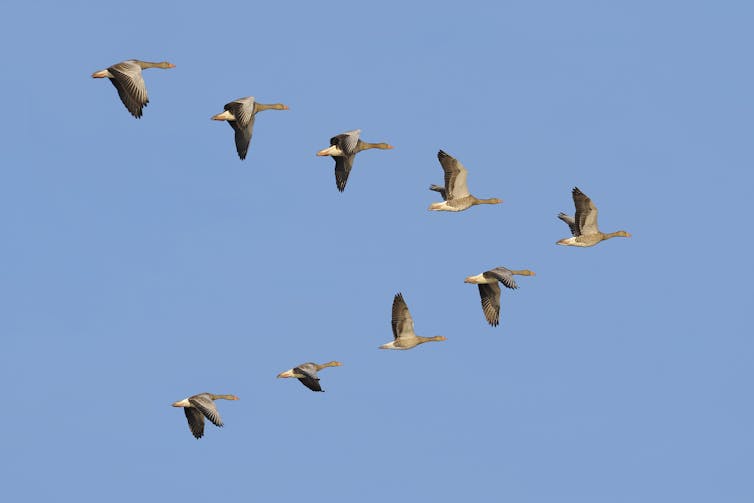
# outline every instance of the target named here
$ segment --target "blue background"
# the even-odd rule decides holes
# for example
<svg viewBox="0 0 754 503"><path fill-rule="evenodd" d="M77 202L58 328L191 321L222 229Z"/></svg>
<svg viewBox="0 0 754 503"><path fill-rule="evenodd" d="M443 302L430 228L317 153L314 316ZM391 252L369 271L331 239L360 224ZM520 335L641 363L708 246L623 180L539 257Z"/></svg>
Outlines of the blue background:
<svg viewBox="0 0 754 503"><path fill-rule="evenodd" d="M578 2L204 2L30 2L5 5L0 20L3 97L0 241L0 377L4 391L0 476L6 501L288 501L750 502L754 496L751 306L752 88L751 2ZM426 211L439 198L426 187L443 179L435 152L442 147L468 167L470 191L479 197L501 197L505 203L451 214ZM127 58L173 62L176 69L144 71L151 102L138 122L128 114L111 85L90 74ZM602 231L625 229L634 235L582 250L553 244L570 233L554 215L573 211L570 189L578 185L599 206ZM237 160L231 128L208 119L232 99L250 95L265 103L285 102L291 111L259 114L247 161ZM462 279L496 266L537 271L533 278L518 278L520 290L503 292L501 327L485 324L476 288ZM392 143L394 150L359 153L345 193L335 190L332 159L314 156L334 134L357 128L365 141ZM183 414L169 403L203 391L238 394L240 402L217 402L226 426L192 439ZM444 335L449 339L404 352L376 350L389 339L392 296L403 291L420 335ZM323 394L274 376L304 361L342 360L344 366L322 371Z"/></svg>

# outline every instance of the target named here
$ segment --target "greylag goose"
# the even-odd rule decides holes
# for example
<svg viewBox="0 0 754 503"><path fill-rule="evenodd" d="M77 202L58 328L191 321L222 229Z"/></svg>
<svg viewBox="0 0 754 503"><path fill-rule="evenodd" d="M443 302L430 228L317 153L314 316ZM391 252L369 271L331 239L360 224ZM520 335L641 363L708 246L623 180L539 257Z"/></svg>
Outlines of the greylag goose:
<svg viewBox="0 0 754 503"><path fill-rule="evenodd" d="M121 100L129 112L136 118L141 118L142 114L142 110L149 102L146 86L142 76L142 69L151 68L161 68L166 69L175 67L175 65L166 61L162 62L151 62L136 60L127 60L110 66L106 69L92 73L92 78L109 78L119 94Z"/></svg>
<svg viewBox="0 0 754 503"><path fill-rule="evenodd" d="M359 139L361 130L357 129L334 136L330 140L330 147L321 150L316 154L319 156L330 156L334 158L335 162L335 173L336 185L340 193L344 191L356 154L364 150L371 149L393 149L394 147L386 143L371 143L365 142Z"/></svg>
<svg viewBox="0 0 754 503"><path fill-rule="evenodd" d="M431 341L443 341L447 340L445 336L423 337L415 334L413 320L401 293L396 293L392 306L392 314L391 323L394 340L379 347L379 349L388 349L405 350L413 348L420 344Z"/></svg>
<svg viewBox="0 0 754 503"><path fill-rule="evenodd" d="M576 187L573 187L572 194L576 210L575 218L560 212L557 217L568 225L572 233L572 237L559 240L556 244L568 246L587 247L593 246L604 240L616 237L632 237L629 233L622 230L610 233L603 233L599 231L597 222L598 212L597 208L589 197L588 197Z"/></svg>
<svg viewBox="0 0 754 503"><path fill-rule="evenodd" d="M479 199L470 194L467 185L467 170L459 161L445 152L440 150L437 155L444 172L445 183L443 188L434 184L430 186L430 190L437 191L443 197L444 201L440 203L432 203L428 209L435 211L451 211L456 212L465 210L475 205L482 204L498 204L503 202L499 198Z"/></svg>
<svg viewBox="0 0 754 503"><path fill-rule="evenodd" d="M334 361L322 364L318 364L310 362L301 364L291 369L281 373L276 377L281 378L298 378L301 383L311 390L317 392L323 392L323 391L319 383L320 380L317 375L318 371L328 367L342 366L342 362Z"/></svg>
<svg viewBox="0 0 754 503"><path fill-rule="evenodd" d="M172 407L183 407L191 432L196 439L202 438L204 431L204 419L205 417L218 427L222 427L223 423L214 402L216 399L238 400L237 396L228 394L222 395L217 395L209 393L201 393L173 403Z"/></svg>
<svg viewBox="0 0 754 503"><path fill-rule="evenodd" d="M510 270L504 267L497 267L474 276L467 277L464 282L478 285L483 311L486 319L491 326L498 326L500 317L500 297L501 291L498 283L501 283L508 288L513 289L517 289L518 287L512 275L534 276L535 272L528 270Z"/></svg>
<svg viewBox="0 0 754 503"><path fill-rule="evenodd" d="M212 116L212 120L226 120L235 132L235 142L238 155L241 160L245 159L248 151L253 132L253 128L256 114L261 111L272 109L277 110L289 110L289 107L281 103L271 104L264 104L256 102L253 96L249 96L231 101L224 106L224 112Z"/></svg>

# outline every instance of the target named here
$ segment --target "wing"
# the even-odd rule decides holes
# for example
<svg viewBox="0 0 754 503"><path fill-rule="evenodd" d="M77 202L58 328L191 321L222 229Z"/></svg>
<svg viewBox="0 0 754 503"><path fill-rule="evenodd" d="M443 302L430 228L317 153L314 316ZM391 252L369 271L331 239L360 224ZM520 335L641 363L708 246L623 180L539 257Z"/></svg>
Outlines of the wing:
<svg viewBox="0 0 754 503"><path fill-rule="evenodd" d="M464 166L453 157L441 150L438 153L438 158L444 171L445 177L446 200L449 201L456 198L461 198L470 195L467 186L467 171Z"/></svg>
<svg viewBox="0 0 754 503"><path fill-rule="evenodd" d="M443 187L434 184L430 185L429 190L435 191L439 193L444 201L445 199L446 201L447 194L446 189Z"/></svg>
<svg viewBox="0 0 754 503"><path fill-rule="evenodd" d="M145 83L142 77L141 69L137 64L125 61L107 68L112 76L110 80L118 92L120 99L128 110L134 117L139 118L142 116L142 110L149 102Z"/></svg>
<svg viewBox="0 0 754 503"><path fill-rule="evenodd" d="M598 212L596 207L592 201L575 186L572 191L572 194L576 210L575 217L575 221L580 235L584 235L595 234L599 232L597 224L597 218Z"/></svg>
<svg viewBox="0 0 754 503"><path fill-rule="evenodd" d="M506 268L502 267L498 267L491 270L487 271L483 273L484 277L489 278L494 278L501 282L508 288L513 289L517 289L518 287L511 273L511 271Z"/></svg>
<svg viewBox="0 0 754 503"><path fill-rule="evenodd" d="M355 154L352 155L332 157L335 159L335 173L336 185L339 191L343 192L344 190L355 159Z"/></svg>
<svg viewBox="0 0 754 503"><path fill-rule="evenodd" d="M415 336L414 327L414 323L406 304L401 293L395 295L392 307L392 317L391 322L393 334L395 339L405 336Z"/></svg>
<svg viewBox="0 0 754 503"><path fill-rule="evenodd" d="M298 378L299 381L312 391L321 392L323 391L319 383L319 379L317 376L316 371L314 372L300 366L293 369L295 374L299 374L305 376Z"/></svg>
<svg viewBox="0 0 754 503"><path fill-rule="evenodd" d="M573 236L578 238L579 232L574 218L561 212L558 214L558 218L567 224L569 227Z"/></svg>
<svg viewBox="0 0 754 503"><path fill-rule="evenodd" d="M193 407L184 407L183 409L189 425L190 430L194 437L198 439L202 437L204 432L204 415L200 411Z"/></svg>
<svg viewBox="0 0 754 503"><path fill-rule="evenodd" d="M499 324L500 310L500 288L498 283L492 283L488 284L478 284L482 307L486 319L491 326L496 326Z"/></svg>
<svg viewBox="0 0 754 503"><path fill-rule="evenodd" d="M238 121L226 121L233 129L235 133L235 143L237 152L240 159L243 160L246 158L253 132L254 120L253 114L246 126L242 126Z"/></svg>
<svg viewBox="0 0 754 503"><path fill-rule="evenodd" d="M357 129L340 134L335 136L330 139L330 145L335 146L346 155L355 154L361 130Z"/></svg>
<svg viewBox="0 0 754 503"><path fill-rule="evenodd" d="M225 110L230 112L235 118L235 120L240 126L245 127L253 120L255 102L253 97L248 97L244 98L240 98L231 102L227 103L224 107Z"/></svg>
<svg viewBox="0 0 754 503"><path fill-rule="evenodd" d="M214 402L209 396L202 394L189 397L189 402L214 424L219 427L224 426Z"/></svg>

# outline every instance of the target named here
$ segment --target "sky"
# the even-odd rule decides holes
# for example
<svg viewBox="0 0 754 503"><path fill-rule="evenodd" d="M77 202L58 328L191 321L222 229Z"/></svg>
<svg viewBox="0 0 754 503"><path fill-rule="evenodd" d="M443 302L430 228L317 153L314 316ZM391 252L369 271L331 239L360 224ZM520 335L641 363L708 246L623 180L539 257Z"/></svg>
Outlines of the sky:
<svg viewBox="0 0 754 503"><path fill-rule="evenodd" d="M748 2L642 1L408 2L135 2L13 2L0 15L5 120L1 121L0 245L0 379L6 394L0 476L7 501L323 501L708 502L751 502L754 494L751 307L751 221L754 70L751 63L753 5ZM441 148L466 164L472 193L505 201L456 214L426 211L439 197L427 187L444 179L435 154ZM144 71L150 102L139 121L129 115L110 84L90 74L127 58L173 62L176 69ZM590 196L600 210L600 228L632 233L585 249L554 245L570 233L556 213L572 213L574 185ZM209 120L233 99L251 95L264 103L285 103L291 110L259 113L248 158L238 160L229 126ZM476 286L462 283L464 278L497 266L534 270L537 276L518 278L519 290L503 292L500 327L485 323ZM360 152L344 193L336 190L332 159L315 156L335 134L358 128L364 141L390 143L395 149ZM225 428L207 425L204 438L195 441L174 401L202 392L237 394L238 402L218 401ZM376 349L391 340L390 307L396 292L403 292L419 335L448 337L407 352ZM323 394L276 375L302 362L343 362L320 373Z"/></svg>

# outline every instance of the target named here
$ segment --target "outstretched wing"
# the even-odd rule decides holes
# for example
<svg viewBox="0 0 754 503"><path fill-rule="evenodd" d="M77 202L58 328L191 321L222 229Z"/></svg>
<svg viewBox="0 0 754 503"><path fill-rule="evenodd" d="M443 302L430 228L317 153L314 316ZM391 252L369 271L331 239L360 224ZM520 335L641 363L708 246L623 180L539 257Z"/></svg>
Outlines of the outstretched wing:
<svg viewBox="0 0 754 503"><path fill-rule="evenodd" d="M429 190L435 191L439 193L444 201L447 199L447 193L445 188L434 184L430 185Z"/></svg>
<svg viewBox="0 0 754 503"><path fill-rule="evenodd" d="M129 61L125 61L107 68L112 77L110 81L116 89L122 102L128 110L134 117L139 118L142 116L142 110L149 102L145 83L142 76L141 67L135 63Z"/></svg>
<svg viewBox="0 0 754 503"><path fill-rule="evenodd" d="M358 143L361 130L357 129L355 130L349 131L335 136L330 139L330 145L335 146L346 156L356 153L356 148Z"/></svg>
<svg viewBox="0 0 754 503"><path fill-rule="evenodd" d="M580 235L584 235L595 234L599 232L597 222L597 218L598 212L596 207L589 197L588 197L575 186L572 191L572 194L576 210L575 215L575 221Z"/></svg>
<svg viewBox="0 0 754 503"><path fill-rule="evenodd" d="M336 185L339 191L343 192L346 186L349 175L353 166L353 163L355 159L355 154L344 156L337 156L333 157L335 160L335 173Z"/></svg>
<svg viewBox="0 0 754 503"><path fill-rule="evenodd" d="M491 326L496 326L499 324L500 310L500 289L499 285L496 281L495 283L483 284L478 284L482 307L486 319Z"/></svg>
<svg viewBox="0 0 754 503"><path fill-rule="evenodd" d="M254 116L252 115L248 123L244 126L237 121L227 121L228 123L233 129L235 133L235 143L237 152L240 159L243 160L246 158L253 132L254 120Z"/></svg>
<svg viewBox="0 0 754 503"><path fill-rule="evenodd" d="M445 179L446 200L450 201L453 199L465 197L469 195L467 184L467 171L463 165L453 157L441 150L438 153L438 159L444 171Z"/></svg>
<svg viewBox="0 0 754 503"><path fill-rule="evenodd" d="M193 407L184 407L183 409L188 422L190 430L194 437L198 439L202 437L204 433L204 416L201 411Z"/></svg>
<svg viewBox="0 0 754 503"><path fill-rule="evenodd" d="M299 377L298 380L308 388L313 391L317 392L321 392L323 391L319 383L319 379L316 374L309 371L301 367L297 367L293 369L295 374L299 375L303 375L305 377Z"/></svg>
<svg viewBox="0 0 754 503"><path fill-rule="evenodd" d="M395 339L405 336L415 336L414 323L406 304L401 293L395 295L392 307L392 314L391 323L393 334Z"/></svg>
<svg viewBox="0 0 754 503"><path fill-rule="evenodd" d="M484 271L483 275L488 278L494 278L504 284L507 288L514 289L518 288L516 283L510 270L506 268L502 267L498 267L485 272Z"/></svg>
<svg viewBox="0 0 754 503"><path fill-rule="evenodd" d="M214 402L208 395L200 394L189 398L189 402L214 424L219 427L224 426Z"/></svg>
<svg viewBox="0 0 754 503"><path fill-rule="evenodd" d="M579 234L578 228L574 219L574 218L561 212L558 214L558 218L567 224L569 227L573 236L578 238Z"/></svg>

